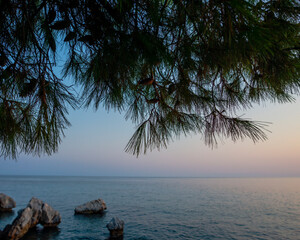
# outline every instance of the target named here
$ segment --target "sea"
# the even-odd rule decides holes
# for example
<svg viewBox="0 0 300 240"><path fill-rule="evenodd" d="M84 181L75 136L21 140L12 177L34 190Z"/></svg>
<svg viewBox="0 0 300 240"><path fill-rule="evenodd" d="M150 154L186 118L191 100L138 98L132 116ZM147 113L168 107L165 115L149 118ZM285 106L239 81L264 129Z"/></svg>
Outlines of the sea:
<svg viewBox="0 0 300 240"><path fill-rule="evenodd" d="M44 201L60 212L62 221L58 228L50 229L44 229L41 225L31 230L21 239L32 240L86 240L110 239L109 232L105 225L115 216L125 221L124 236L120 239L129 240L171 239L222 240L230 239L243 240L249 239L268 240L300 240L300 178L166 178L102 177L20 176L0 176L0 191L12 197L16 201L17 206L12 213L0 213L0 230L12 222L17 215L18 210L24 208L32 197L36 197ZM99 198L103 199L107 205L107 211L101 215L74 215L74 208L78 205Z"/></svg>

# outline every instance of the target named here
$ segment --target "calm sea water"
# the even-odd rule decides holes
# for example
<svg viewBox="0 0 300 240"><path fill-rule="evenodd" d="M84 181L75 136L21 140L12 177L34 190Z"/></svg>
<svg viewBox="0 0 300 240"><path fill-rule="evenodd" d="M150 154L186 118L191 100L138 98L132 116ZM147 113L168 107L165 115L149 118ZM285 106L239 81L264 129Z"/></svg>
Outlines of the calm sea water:
<svg viewBox="0 0 300 240"><path fill-rule="evenodd" d="M124 240L135 239L145 240L152 239L252 239L265 239L300 240L300 178L257 179L229 178L123 178L85 177L13 177L1 176L0 181L0 191L14 198L18 204L13 214L0 214L0 229L3 229L5 225L12 222L16 215L18 210L25 207L32 196L39 197L61 213L62 221L58 229L45 230L41 227L31 230L24 239L29 240L39 239L43 240L58 239L68 240L87 239L91 240L102 239L109 239L109 233L105 226L113 216L117 216L125 221ZM99 216L95 215L89 216L74 215L74 206L102 197L107 204L108 208L106 214Z"/></svg>

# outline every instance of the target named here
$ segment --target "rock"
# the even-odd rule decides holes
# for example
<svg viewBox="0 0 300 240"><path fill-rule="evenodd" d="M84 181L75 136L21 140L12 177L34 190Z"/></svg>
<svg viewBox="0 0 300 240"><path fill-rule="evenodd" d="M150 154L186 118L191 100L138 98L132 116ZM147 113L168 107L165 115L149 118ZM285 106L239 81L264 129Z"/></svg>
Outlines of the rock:
<svg viewBox="0 0 300 240"><path fill-rule="evenodd" d="M75 214L90 214L103 213L107 208L105 202L101 199L97 199L78 206L75 209Z"/></svg>
<svg viewBox="0 0 300 240"><path fill-rule="evenodd" d="M32 227L33 227L39 223L41 217L42 211L43 201L39 199L33 197L29 202L26 208L30 208L31 210L31 217L32 221L31 223Z"/></svg>
<svg viewBox="0 0 300 240"><path fill-rule="evenodd" d="M18 239L25 235L29 229L35 226L34 221L35 223L36 219L32 218L33 214L33 210L31 208L27 207L26 208L20 211L19 211L18 215L11 225L7 225L3 231L5 235L8 239Z"/></svg>
<svg viewBox="0 0 300 240"><path fill-rule="evenodd" d="M113 217L111 220L106 226L110 232L111 237L119 237L123 235L124 223L125 222L116 217Z"/></svg>
<svg viewBox="0 0 300 240"><path fill-rule="evenodd" d="M61 222L61 218L59 212L55 210L50 206L46 203L45 202L42 208L42 213L39 224L40 223L45 227L55 227Z"/></svg>
<svg viewBox="0 0 300 240"><path fill-rule="evenodd" d="M10 197L2 193L0 193L0 212L3 211L11 211L13 207L14 209L16 206L16 202Z"/></svg>
<svg viewBox="0 0 300 240"><path fill-rule="evenodd" d="M46 227L51 227L56 226L60 223L61 219L59 212L55 210L46 203L36 198L32 198L28 204L27 207L19 211L17 216L11 225L7 225L3 231L3 235L8 239L19 239L27 233L29 229L34 227L39 223Z"/></svg>

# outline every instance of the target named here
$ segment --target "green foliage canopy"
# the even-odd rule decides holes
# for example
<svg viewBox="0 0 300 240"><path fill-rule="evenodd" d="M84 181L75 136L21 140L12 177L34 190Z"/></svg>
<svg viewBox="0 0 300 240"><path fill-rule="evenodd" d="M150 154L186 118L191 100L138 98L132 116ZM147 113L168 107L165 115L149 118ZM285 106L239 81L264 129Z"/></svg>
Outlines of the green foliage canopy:
<svg viewBox="0 0 300 240"><path fill-rule="evenodd" d="M300 7L297 0L197 0L118 0L0 0L0 155L7 157L16 157L18 152L41 154L45 153L50 154L56 151L65 128L70 124L67 119L67 110L71 107L76 108L83 103L87 107L92 105L97 109L101 104L107 108L126 112L126 118L131 119L138 127L126 147L126 151L138 155L148 149L165 147L174 136L195 132L203 135L206 143L212 146L216 144L218 136L228 137L235 141L247 137L255 141L265 139L264 124L239 117L235 112L249 108L253 104L268 100L282 102L293 101L292 95L299 93L300 86L299 73L299 13ZM66 53L62 79L56 75L58 49L63 45ZM75 84L82 88L82 95L78 98L64 80L68 76L72 78Z"/></svg>

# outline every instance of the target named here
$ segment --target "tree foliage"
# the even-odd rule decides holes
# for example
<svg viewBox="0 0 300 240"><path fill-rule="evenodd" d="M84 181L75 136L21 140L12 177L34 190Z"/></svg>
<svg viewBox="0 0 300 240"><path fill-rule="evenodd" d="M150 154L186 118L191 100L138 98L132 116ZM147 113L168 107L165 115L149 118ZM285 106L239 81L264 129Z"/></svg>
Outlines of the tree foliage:
<svg viewBox="0 0 300 240"><path fill-rule="evenodd" d="M165 147L174 136L195 132L203 135L206 143L212 146L216 144L218 136L231 138L235 141L246 137L256 141L266 138L263 123L248 120L236 115L237 111L248 109L253 104L268 100L282 102L293 101L292 95L299 93L300 86L299 71L299 13L300 7L297 0L175 0L49 0L0 0L0 154L6 157L16 157L18 152L31 153L51 153L56 151L64 130L69 124L66 114L69 107L78 108L78 102L83 102L86 107L93 106L97 109L101 105L107 108L126 112L126 118L132 120L138 127L126 147L126 151L138 155L148 149ZM82 86L82 95L78 98L63 80L71 76L75 85ZM64 48L63 78L58 77L55 70L62 64L57 61L62 44Z"/></svg>

